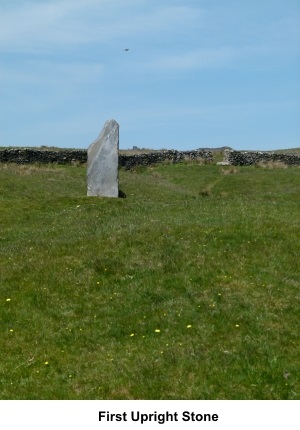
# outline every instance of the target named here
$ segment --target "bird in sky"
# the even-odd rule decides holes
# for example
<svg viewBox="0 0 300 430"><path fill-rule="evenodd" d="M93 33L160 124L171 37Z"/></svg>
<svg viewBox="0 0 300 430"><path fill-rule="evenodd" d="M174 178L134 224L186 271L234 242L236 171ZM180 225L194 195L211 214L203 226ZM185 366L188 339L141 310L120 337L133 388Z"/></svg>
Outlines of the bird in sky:
<svg viewBox="0 0 300 430"><path fill-rule="evenodd" d="M127 51L125 52L129 51L129 48L125 48L125 49L122 50L125 51Z"/></svg>

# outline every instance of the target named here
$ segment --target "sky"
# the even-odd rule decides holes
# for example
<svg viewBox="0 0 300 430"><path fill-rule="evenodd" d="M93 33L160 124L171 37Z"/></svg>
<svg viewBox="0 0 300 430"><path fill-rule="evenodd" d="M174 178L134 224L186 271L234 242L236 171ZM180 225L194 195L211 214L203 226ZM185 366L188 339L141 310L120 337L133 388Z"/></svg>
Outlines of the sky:
<svg viewBox="0 0 300 430"><path fill-rule="evenodd" d="M120 124L120 149L138 148L188 150L228 146L235 149L270 150L300 147L300 0L0 0L0 147L14 146L35 147L44 145L66 148L87 148L98 136L106 120L114 119Z"/></svg>

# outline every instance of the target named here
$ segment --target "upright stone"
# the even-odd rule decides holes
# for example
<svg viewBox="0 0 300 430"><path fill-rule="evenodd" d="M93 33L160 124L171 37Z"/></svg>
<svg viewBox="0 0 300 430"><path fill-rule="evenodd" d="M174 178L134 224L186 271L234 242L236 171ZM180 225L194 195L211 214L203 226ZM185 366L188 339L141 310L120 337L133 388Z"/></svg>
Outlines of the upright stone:
<svg viewBox="0 0 300 430"><path fill-rule="evenodd" d="M114 119L106 121L106 122L98 138L93 142L91 144L88 149L87 172L87 196L94 196L117 197L119 193L118 184L118 162L119 140L119 125Z"/></svg>

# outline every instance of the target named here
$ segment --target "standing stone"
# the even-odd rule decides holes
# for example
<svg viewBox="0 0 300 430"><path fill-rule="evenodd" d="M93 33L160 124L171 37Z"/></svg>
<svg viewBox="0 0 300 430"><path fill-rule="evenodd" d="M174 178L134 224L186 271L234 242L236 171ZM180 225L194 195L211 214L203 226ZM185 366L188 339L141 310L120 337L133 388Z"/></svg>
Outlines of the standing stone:
<svg viewBox="0 0 300 430"><path fill-rule="evenodd" d="M93 142L91 144L88 149L87 172L87 195L90 196L118 197L119 192L118 185L118 161L119 139L119 125L114 119L106 121L106 122L98 138Z"/></svg>

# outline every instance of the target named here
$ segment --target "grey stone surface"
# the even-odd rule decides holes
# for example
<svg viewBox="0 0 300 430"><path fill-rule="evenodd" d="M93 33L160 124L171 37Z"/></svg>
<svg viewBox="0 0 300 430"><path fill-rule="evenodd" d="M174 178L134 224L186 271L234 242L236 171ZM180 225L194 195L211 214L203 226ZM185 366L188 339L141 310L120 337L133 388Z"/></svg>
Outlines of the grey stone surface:
<svg viewBox="0 0 300 430"><path fill-rule="evenodd" d="M118 187L118 162L119 140L119 125L114 119L106 121L106 122L99 136L88 148L87 166L87 195L90 196L117 197L119 192Z"/></svg>

